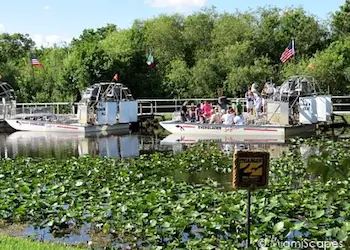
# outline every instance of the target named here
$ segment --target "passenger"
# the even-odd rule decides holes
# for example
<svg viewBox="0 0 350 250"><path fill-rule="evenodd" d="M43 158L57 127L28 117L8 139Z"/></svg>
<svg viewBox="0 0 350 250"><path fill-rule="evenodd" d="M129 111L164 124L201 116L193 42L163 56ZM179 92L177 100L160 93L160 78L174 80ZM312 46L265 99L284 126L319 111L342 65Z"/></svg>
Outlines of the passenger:
<svg viewBox="0 0 350 250"><path fill-rule="evenodd" d="M206 100L202 107L203 113L205 119L209 119L212 115L212 110L213 108L211 104L207 101Z"/></svg>
<svg viewBox="0 0 350 250"><path fill-rule="evenodd" d="M251 88L251 92L254 94L257 94L258 93L257 89L258 85L257 83L253 83Z"/></svg>
<svg viewBox="0 0 350 250"><path fill-rule="evenodd" d="M235 125L244 125L244 117L242 113L236 113L238 114L234 117L234 121L233 119Z"/></svg>
<svg viewBox="0 0 350 250"><path fill-rule="evenodd" d="M189 112L189 117L191 122L195 122L196 120L196 106L195 108L194 104L192 104Z"/></svg>
<svg viewBox="0 0 350 250"><path fill-rule="evenodd" d="M254 101L253 95L251 91L248 91L246 94L246 101L247 105L246 103L247 112L248 114L252 114L253 113L253 109Z"/></svg>
<svg viewBox="0 0 350 250"><path fill-rule="evenodd" d="M187 121L188 115L187 102L184 102L181 109L181 114L182 122L186 122Z"/></svg>
<svg viewBox="0 0 350 250"><path fill-rule="evenodd" d="M240 102L238 100L237 106L236 104L235 112L241 114L239 113L243 113L243 108Z"/></svg>
<svg viewBox="0 0 350 250"><path fill-rule="evenodd" d="M254 93L255 110L255 113L257 118L260 117L261 110L262 106L262 99L258 94Z"/></svg>
<svg viewBox="0 0 350 250"><path fill-rule="evenodd" d="M230 107L228 111L227 109L226 115L225 113L221 118L222 121L224 125L232 125L234 122L233 109L231 108Z"/></svg>
<svg viewBox="0 0 350 250"><path fill-rule="evenodd" d="M204 122L203 109L202 111L201 104L198 104L196 110L196 121L201 122L201 123Z"/></svg>
<svg viewBox="0 0 350 250"><path fill-rule="evenodd" d="M212 115L211 115L209 123L221 123L221 114L219 110L219 108L215 108L215 110L213 110Z"/></svg>
<svg viewBox="0 0 350 250"><path fill-rule="evenodd" d="M224 113L222 114L226 113L227 108L228 104L227 97L223 95L218 98L218 103L220 110L220 112Z"/></svg>
<svg viewBox="0 0 350 250"><path fill-rule="evenodd" d="M262 101L262 108L263 112L266 112L267 106L267 100L273 98L275 91L276 90L273 83L271 82L266 82L263 89L261 93Z"/></svg>

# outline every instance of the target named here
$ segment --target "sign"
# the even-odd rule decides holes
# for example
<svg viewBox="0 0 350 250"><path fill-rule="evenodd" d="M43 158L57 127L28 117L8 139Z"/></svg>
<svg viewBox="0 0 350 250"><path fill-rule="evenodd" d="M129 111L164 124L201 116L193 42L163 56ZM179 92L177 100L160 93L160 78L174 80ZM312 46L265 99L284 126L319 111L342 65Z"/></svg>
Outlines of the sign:
<svg viewBox="0 0 350 250"><path fill-rule="evenodd" d="M233 173L232 185L234 189L240 188L245 189L264 188L268 186L269 161L270 156L268 152L241 151L237 151L234 155L233 169L232 173Z"/></svg>

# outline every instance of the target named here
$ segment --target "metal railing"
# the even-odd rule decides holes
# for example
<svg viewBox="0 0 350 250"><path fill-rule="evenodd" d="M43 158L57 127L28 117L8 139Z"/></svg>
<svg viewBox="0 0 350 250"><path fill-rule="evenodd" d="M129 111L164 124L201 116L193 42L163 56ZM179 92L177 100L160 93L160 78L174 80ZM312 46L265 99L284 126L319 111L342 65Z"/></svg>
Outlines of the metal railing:
<svg viewBox="0 0 350 250"><path fill-rule="evenodd" d="M218 99L208 98L197 99L140 99L136 101L138 101L139 111L140 114L149 114L162 115L171 113L175 111L179 111L183 103L187 102L189 106L204 102L206 100L207 100L215 104L217 104ZM350 114L350 96L332 96L333 108L333 112L336 114ZM245 106L246 104L246 98L228 98L229 101L234 104L240 103Z"/></svg>
<svg viewBox="0 0 350 250"><path fill-rule="evenodd" d="M183 103L186 102L190 105L196 105L203 102L207 100L217 105L217 98L187 98L185 99L141 99L137 100L138 104L138 111L139 115L163 115L172 113L180 110ZM57 102L53 103L16 103L16 113L28 113L39 112L38 110L46 108L50 108L53 113L58 114L75 114L77 110L77 103L67 102ZM339 114L350 114L350 96L332 96L333 105L333 109L334 113ZM7 105L5 108L0 105L0 119L4 119L6 115L13 114L13 108L11 113L10 111L11 107ZM245 98L227 98L230 102L235 104L239 102L243 105L247 104Z"/></svg>

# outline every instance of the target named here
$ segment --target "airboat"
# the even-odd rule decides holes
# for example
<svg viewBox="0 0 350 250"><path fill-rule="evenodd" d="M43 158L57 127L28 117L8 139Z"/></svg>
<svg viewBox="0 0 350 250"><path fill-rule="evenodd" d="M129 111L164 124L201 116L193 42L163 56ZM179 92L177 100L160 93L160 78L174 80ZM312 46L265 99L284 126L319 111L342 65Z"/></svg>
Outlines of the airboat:
<svg viewBox="0 0 350 250"><path fill-rule="evenodd" d="M228 136L249 136L258 139L261 137L280 137L285 138L289 137L315 133L317 124L331 122L332 112L332 103L331 96L322 93L316 80L310 76L298 75L289 78L283 82L281 86L277 87L270 83L266 83L265 86L268 90L269 95L265 96L265 112L259 117L252 116L244 113L245 125L230 125L192 122L182 122L181 117L179 112L174 112L172 120L160 122L160 125L166 130L173 134L188 135L205 135Z"/></svg>
<svg viewBox="0 0 350 250"><path fill-rule="evenodd" d="M14 108L11 108L16 106L16 97L15 92L11 85L6 82L4 82L0 81L0 101L1 99L0 106L0 131L3 132L11 132L14 130L6 123L5 118L10 115L13 109Z"/></svg>
<svg viewBox="0 0 350 250"><path fill-rule="evenodd" d="M59 115L48 112L44 112L28 114L16 114L5 121L14 129L20 131L55 132L93 133L114 131L117 132L125 132L129 131L129 124L133 122L137 122L138 116L138 108L137 103L134 99L129 89L121 83L111 82L104 82L100 83L96 83L83 91L81 100L79 101L77 115Z"/></svg>

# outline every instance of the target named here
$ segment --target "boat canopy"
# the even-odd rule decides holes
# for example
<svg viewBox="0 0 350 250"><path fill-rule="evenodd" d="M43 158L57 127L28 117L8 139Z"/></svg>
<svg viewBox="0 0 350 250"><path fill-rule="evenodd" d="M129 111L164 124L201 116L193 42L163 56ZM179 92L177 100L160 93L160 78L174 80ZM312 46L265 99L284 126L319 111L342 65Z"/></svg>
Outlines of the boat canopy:
<svg viewBox="0 0 350 250"><path fill-rule="evenodd" d="M6 102L7 101L15 100L16 99L15 92L11 85L6 82L1 82L0 80L0 99L5 98Z"/></svg>
<svg viewBox="0 0 350 250"><path fill-rule="evenodd" d="M287 79L278 87L278 91L277 91L280 95L299 96L304 96L313 95L318 93L321 92L319 87L316 81L313 77L301 75L296 75L298 76L292 76Z"/></svg>
<svg viewBox="0 0 350 250"><path fill-rule="evenodd" d="M100 83L96 83L89 87L85 89L82 93L82 98L81 102L97 102L102 100L106 101L108 100L112 101L125 100L134 100L134 99L128 87L127 87L121 83L111 82L102 82Z"/></svg>

